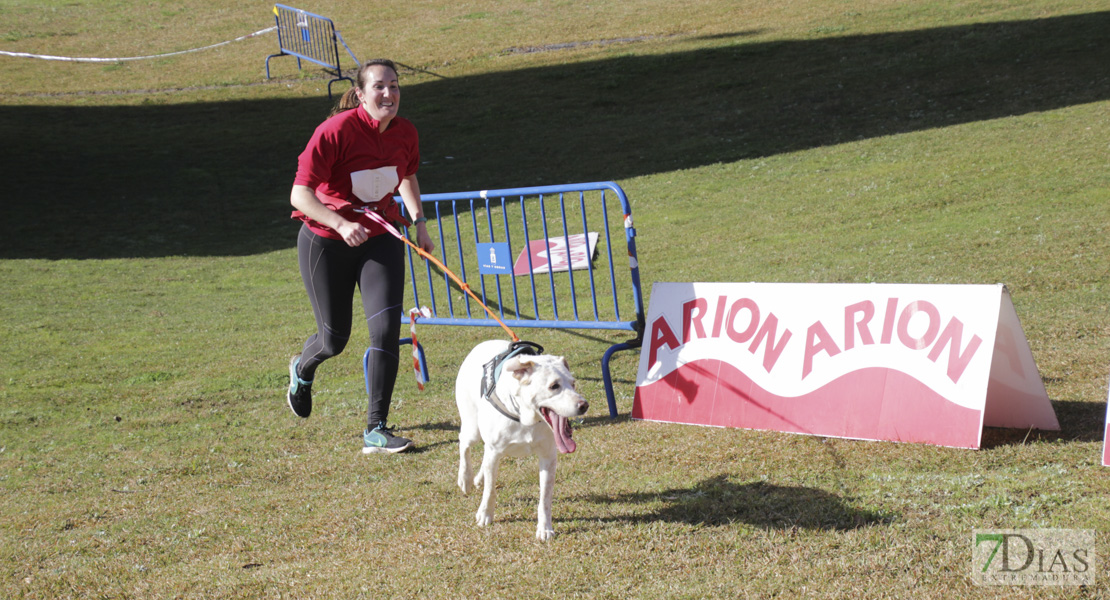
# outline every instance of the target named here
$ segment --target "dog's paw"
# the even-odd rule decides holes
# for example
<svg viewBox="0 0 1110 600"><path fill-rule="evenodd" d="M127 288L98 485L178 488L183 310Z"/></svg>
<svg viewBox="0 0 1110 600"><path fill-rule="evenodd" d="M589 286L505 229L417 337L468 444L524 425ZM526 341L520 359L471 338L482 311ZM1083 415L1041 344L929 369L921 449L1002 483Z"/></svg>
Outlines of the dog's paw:
<svg viewBox="0 0 1110 600"><path fill-rule="evenodd" d="M458 486L461 491L463 495L469 495L473 489L473 487L469 480L461 480L458 482Z"/></svg>
<svg viewBox="0 0 1110 600"><path fill-rule="evenodd" d="M473 489L473 485L471 480L469 476L464 475L460 473L460 475L457 481L457 485L458 487L464 495L469 495Z"/></svg>
<svg viewBox="0 0 1110 600"><path fill-rule="evenodd" d="M556 534L554 530L541 527L537 528L536 537L539 541L545 542L554 538Z"/></svg>
<svg viewBox="0 0 1110 600"><path fill-rule="evenodd" d="M475 518L477 525L482 527L490 525L493 521L493 515L491 512L487 512L480 510L476 513Z"/></svg>

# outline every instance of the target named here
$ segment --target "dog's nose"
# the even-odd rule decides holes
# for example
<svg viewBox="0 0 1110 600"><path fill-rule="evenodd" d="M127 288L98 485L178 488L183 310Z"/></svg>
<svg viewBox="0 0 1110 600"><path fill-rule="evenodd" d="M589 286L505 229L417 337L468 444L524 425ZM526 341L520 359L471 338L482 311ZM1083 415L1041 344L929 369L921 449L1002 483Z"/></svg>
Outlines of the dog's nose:
<svg viewBox="0 0 1110 600"><path fill-rule="evenodd" d="M581 415L586 413L589 407L588 401L582 400L578 404L578 414Z"/></svg>

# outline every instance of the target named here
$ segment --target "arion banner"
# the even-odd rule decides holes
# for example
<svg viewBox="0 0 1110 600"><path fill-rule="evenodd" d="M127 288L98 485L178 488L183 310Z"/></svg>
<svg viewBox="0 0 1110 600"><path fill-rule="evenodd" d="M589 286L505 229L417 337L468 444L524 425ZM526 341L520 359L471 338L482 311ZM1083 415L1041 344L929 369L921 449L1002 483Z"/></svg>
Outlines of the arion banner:
<svg viewBox="0 0 1110 600"><path fill-rule="evenodd" d="M926 443L952 447L979 448L984 426L1059 430L1059 425L1008 292L1004 285L804 284L773 283L656 283L652 290L638 372L632 417L641 420L766 430L858 439Z"/></svg>

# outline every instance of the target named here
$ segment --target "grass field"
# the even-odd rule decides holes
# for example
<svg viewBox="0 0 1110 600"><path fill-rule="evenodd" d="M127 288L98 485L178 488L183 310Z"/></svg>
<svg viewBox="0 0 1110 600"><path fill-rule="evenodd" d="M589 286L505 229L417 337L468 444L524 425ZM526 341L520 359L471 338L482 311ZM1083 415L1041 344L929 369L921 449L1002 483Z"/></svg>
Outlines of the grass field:
<svg viewBox="0 0 1110 600"><path fill-rule="evenodd" d="M0 343L0 598L727 598L1103 598L1109 595L1104 558L1110 550L1109 470L1100 466L1110 355L1110 9L1093 0L1035 0L970 3L923 1L664 2L424 1L382 5L333 0L298 6L333 18L360 60L385 55L404 64L402 113L420 127L424 193L615 179L632 198L644 285L657 281L1006 283L1062 427L1060 432L989 429L980 451L657 424L606 417L597 360L621 335L546 331L530 337L568 358L594 408L577 430L578 452L560 458L554 515L558 538L545 545L534 541L535 461L507 461L500 479L498 520L486 529L472 525L478 501L454 488L457 448L451 380L469 347L498 330L424 328L433 379L421 394L403 370L391 418L419 447L411 455L367 458L358 452L365 411L358 346L321 368L312 419L294 418L285 406L286 363L314 326L297 268L288 199L296 156L329 108L322 72L277 58L266 81L262 61L277 49L273 33L201 52L148 60L87 64L0 56L0 155L6 190L0 221L3 333ZM0 7L0 51L83 57L129 57L180 51L228 40L273 25L269 5L254 2L6 0ZM969 578L973 529L1067 528L1096 530L1099 580L1089 587L976 587ZM631 410L637 360L629 353L613 361L621 415Z"/></svg>

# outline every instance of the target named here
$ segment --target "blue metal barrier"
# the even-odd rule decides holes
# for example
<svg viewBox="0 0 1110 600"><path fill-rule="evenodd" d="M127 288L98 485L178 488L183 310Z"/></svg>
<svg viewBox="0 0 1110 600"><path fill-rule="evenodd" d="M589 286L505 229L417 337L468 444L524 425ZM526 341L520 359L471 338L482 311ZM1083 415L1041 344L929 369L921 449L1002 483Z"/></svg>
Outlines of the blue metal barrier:
<svg viewBox="0 0 1110 600"><path fill-rule="evenodd" d="M611 346L600 359L610 417L618 416L609 366L612 353L641 347L645 316L630 203L624 191L614 182L592 183L422 195L429 233L437 244L438 258L465 282L510 328L539 328L630 331L636 338ZM406 300L430 308L431 316L417 319L420 325L501 326L443 273L409 249L408 260L411 289ZM611 214L619 225L611 225Z"/></svg>
<svg viewBox="0 0 1110 600"><path fill-rule="evenodd" d="M361 64L345 43L331 19L302 10L276 3L273 9L277 26L279 53L268 56L265 61L266 77L270 79L269 63L271 58L288 55L296 57L298 70L301 70L301 59L323 66L335 76L328 84L329 99L332 95L331 87L334 82L346 80L354 83L352 79L343 75L340 65L338 50L338 43L342 43L356 64Z"/></svg>

